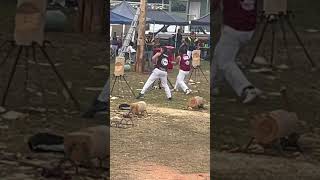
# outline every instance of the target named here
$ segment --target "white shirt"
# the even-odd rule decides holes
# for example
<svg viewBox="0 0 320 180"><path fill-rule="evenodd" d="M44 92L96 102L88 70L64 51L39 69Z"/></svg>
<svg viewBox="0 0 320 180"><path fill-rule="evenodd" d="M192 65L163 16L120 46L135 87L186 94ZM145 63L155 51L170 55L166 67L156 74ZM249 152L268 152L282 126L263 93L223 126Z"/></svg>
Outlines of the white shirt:
<svg viewBox="0 0 320 180"><path fill-rule="evenodd" d="M128 46L127 51L129 53L135 53L136 51L132 46Z"/></svg>

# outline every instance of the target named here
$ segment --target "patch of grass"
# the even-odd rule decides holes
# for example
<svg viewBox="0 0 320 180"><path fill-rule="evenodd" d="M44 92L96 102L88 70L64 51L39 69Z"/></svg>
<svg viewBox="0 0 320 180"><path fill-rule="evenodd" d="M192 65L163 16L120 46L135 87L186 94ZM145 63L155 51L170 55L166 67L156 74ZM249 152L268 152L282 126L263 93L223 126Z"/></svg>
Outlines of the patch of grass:
<svg viewBox="0 0 320 180"><path fill-rule="evenodd" d="M0 23L1 29L0 27L0 32L9 32L13 29L14 21L14 17L16 5L16 1L3 0L1 1L0 10Z"/></svg>
<svg viewBox="0 0 320 180"><path fill-rule="evenodd" d="M209 85L206 81L202 74L197 74L197 78L200 80L200 84L193 85L190 87L194 92L186 96L182 91L172 93L173 101L168 101L166 97L164 89L156 89L146 92L145 97L142 101L146 101L146 103L151 104L155 106L171 108L180 109L184 109L187 107L187 103L188 99L194 96L201 96L206 100L208 105L211 103L210 102L210 89ZM114 96L121 95L126 95L126 98L121 98L114 100L110 100L112 101L111 106L116 107L122 103L130 103L138 101L133 97L127 97L131 95L128 88L123 81L121 85L117 83L115 86L113 93ZM140 92L144 84L147 80L150 74L141 74L134 72L126 72L126 78L133 89L136 95ZM210 82L209 75L210 71L209 65L210 65L208 61L203 61L201 68ZM177 66L176 66L173 73L169 73L169 79L174 86L178 72ZM113 73L115 65L111 64L111 73ZM192 79L194 79L195 75L192 75ZM124 93L121 92L123 86ZM187 75L186 80L190 79ZM111 80L111 88L113 82ZM210 106L207 106L209 110Z"/></svg>
<svg viewBox="0 0 320 180"><path fill-rule="evenodd" d="M288 2L289 10L291 10L294 12L295 16L295 17L293 20L293 21L298 27L303 28L320 28L319 17L320 19L320 10L319 12L320 5L320 1L316 0L303 1L297 0L291 0L289 1Z"/></svg>

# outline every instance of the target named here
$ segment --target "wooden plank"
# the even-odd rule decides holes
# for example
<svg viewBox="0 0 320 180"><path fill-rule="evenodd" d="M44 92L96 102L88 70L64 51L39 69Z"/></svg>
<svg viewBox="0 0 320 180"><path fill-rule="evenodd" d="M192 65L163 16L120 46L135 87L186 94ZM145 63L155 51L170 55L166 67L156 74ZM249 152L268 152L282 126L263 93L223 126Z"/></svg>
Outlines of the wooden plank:
<svg viewBox="0 0 320 180"><path fill-rule="evenodd" d="M29 45L34 41L39 42L37 43L42 44L44 40L44 36L45 18L47 4L46 1L40 0L18 0L17 5L17 10L15 20L15 25L14 38L17 44L20 45Z"/></svg>

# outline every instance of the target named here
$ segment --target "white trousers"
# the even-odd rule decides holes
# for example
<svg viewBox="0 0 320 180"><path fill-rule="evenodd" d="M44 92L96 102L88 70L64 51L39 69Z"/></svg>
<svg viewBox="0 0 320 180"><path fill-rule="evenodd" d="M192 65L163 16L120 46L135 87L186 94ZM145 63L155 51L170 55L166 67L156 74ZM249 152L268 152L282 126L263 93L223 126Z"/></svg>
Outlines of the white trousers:
<svg viewBox="0 0 320 180"><path fill-rule="evenodd" d="M141 94L144 94L147 90L156 80L160 78L162 87L163 87L166 93L167 98L171 98L171 92L169 87L167 83L167 72L159 70L160 69L155 68L145 84L141 92Z"/></svg>
<svg viewBox="0 0 320 180"><path fill-rule="evenodd" d="M243 89L247 87L252 85L247 79L241 70L238 66L235 61L239 50L243 45L247 44L250 39L252 38L254 31L250 31L246 32L238 31L228 26L224 25L222 29L221 36L219 41L216 46L214 53L213 60L211 64L211 87L215 88L220 81L225 80L227 81L237 94L239 96L241 96Z"/></svg>
<svg viewBox="0 0 320 180"><path fill-rule="evenodd" d="M184 80L185 80L185 78L189 73L189 71L184 71L180 69L179 72L178 76L177 77L174 89L176 89L180 88L184 91L182 92L186 92L187 89L189 89Z"/></svg>

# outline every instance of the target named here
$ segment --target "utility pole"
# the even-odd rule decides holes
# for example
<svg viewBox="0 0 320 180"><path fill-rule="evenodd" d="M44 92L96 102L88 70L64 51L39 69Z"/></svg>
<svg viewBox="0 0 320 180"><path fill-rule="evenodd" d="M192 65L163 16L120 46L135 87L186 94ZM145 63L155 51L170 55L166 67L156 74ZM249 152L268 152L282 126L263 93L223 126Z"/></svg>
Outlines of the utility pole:
<svg viewBox="0 0 320 180"><path fill-rule="evenodd" d="M145 39L145 35L146 17L146 0L140 0L140 12L138 28L137 52L136 60L135 69L136 72L143 73L144 71L144 61L145 63L144 57Z"/></svg>

